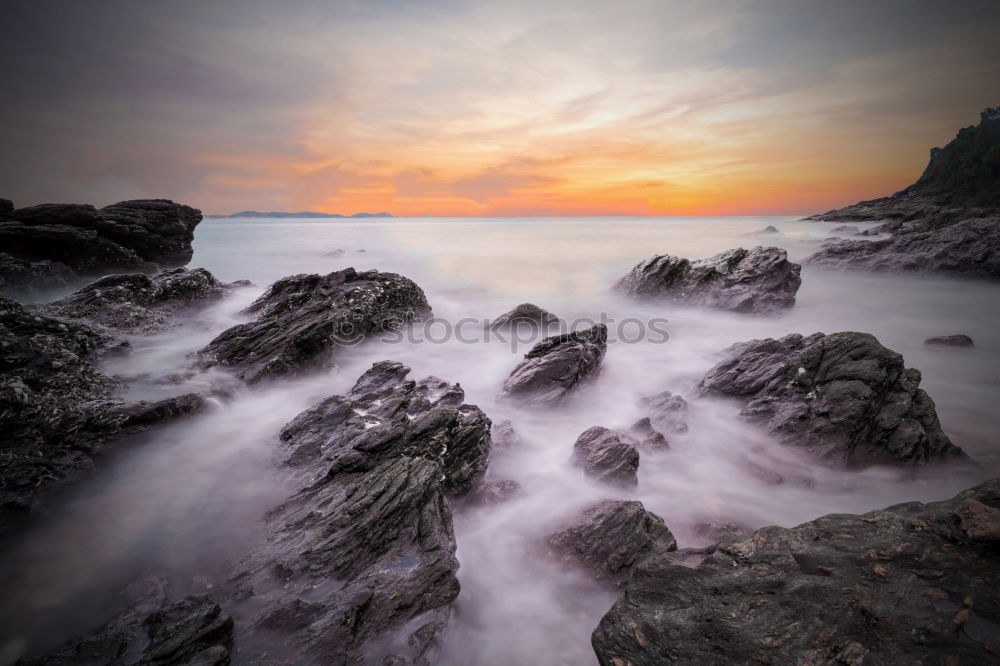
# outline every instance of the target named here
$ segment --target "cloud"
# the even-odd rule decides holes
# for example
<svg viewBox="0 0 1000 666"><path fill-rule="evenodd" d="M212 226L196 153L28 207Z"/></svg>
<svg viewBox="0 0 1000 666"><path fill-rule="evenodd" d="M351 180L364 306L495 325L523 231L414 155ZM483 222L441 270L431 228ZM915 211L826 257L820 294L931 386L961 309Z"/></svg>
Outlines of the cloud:
<svg viewBox="0 0 1000 666"><path fill-rule="evenodd" d="M500 3L442 0L438 2L198 2L183 0L156 2L50 0L44 3L6 3L0 74L5 83L0 178L17 204L69 200L103 203L132 196L169 196L217 213L244 208L354 210L388 209L400 214L456 214L628 212L638 214L708 212L811 211L875 195L916 178L931 144L943 142L990 104L1000 72L994 46L1000 5L972 0L950 5L922 0L822 3L775 0L717 3L675 1Z"/></svg>

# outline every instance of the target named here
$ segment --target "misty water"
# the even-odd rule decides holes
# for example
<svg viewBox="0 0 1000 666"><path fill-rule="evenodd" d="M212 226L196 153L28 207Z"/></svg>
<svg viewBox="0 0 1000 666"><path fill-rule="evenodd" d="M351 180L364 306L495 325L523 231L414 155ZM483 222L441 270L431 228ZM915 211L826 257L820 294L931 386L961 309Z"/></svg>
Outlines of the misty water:
<svg viewBox="0 0 1000 666"><path fill-rule="evenodd" d="M1000 284L957 278L819 271L805 266L797 305L784 316L765 318L665 305L638 305L611 294L608 287L639 260L661 252L699 259L735 246L780 245L797 261L816 250L836 225L778 217L749 218L579 218L353 221L207 220L196 231L193 267L206 267L222 280L252 279L256 286L237 290L178 326L155 336L132 338L133 354L104 362L103 371L130 380L127 398L157 399L192 391L214 392L209 412L112 446L92 476L51 498L32 527L0 544L0 661L45 650L108 619L117 590L144 571L168 573L173 597L204 590L259 539L261 515L291 493L290 482L275 463L278 431L293 416L328 395L344 392L375 360L398 360L413 368L412 379L432 374L462 385L468 402L481 406L494 422L510 418L524 443L493 455L488 477L519 481L523 491L505 503L455 510L461 590L440 661L445 664L595 664L589 634L618 595L583 572L560 566L545 554L545 538L594 501L609 498L636 499L664 518L682 547L706 545L696 526L708 522L791 526L831 512L861 512L904 501L945 499L1000 469L1000 308ZM698 397L697 382L730 343L753 338L846 330L868 331L923 372L923 386L935 401L944 431L985 467L979 473L946 468L876 468L847 472L827 468L740 420L736 402ZM332 271L348 267L399 272L422 286L440 322L416 327L404 339L370 341L345 351L336 369L251 390L221 371L181 376L192 352L243 317L238 313L273 281L288 274ZM447 323L493 318L522 302L532 302L567 320L607 318L612 339L599 376L562 408L531 411L496 399L504 380L530 346L481 337L482 324L465 324L463 340L449 334ZM593 483L568 462L575 438L589 426L626 427L645 414L639 399L666 390L685 396L691 404L686 433L668 433L670 451L642 454L636 489L622 490ZM974 348L926 347L925 337L965 332L977 342ZM665 317L670 339L636 340L640 324ZM768 225L775 225L782 234L747 235Z"/></svg>

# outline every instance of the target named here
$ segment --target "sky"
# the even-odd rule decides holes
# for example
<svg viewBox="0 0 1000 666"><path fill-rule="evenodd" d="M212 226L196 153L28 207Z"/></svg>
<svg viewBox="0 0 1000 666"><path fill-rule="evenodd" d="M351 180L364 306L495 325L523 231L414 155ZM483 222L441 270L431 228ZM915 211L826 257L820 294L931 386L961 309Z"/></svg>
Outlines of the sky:
<svg viewBox="0 0 1000 666"><path fill-rule="evenodd" d="M983 107L1000 105L1000 2L899 0L563 1L555 0L388 2L213 0L0 0L5 35L0 44L0 194L19 206L47 202L109 203L130 198L171 198L217 214L245 210L386 211L401 216L666 215L792 214L816 212L895 192L918 178L931 147L946 144L960 127L976 123Z"/></svg>

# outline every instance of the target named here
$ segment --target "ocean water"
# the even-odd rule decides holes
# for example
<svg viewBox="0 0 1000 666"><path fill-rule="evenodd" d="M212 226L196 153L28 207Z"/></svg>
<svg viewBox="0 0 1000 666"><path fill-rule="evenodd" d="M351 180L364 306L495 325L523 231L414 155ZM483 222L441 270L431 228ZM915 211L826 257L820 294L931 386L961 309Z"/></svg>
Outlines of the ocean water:
<svg viewBox="0 0 1000 666"><path fill-rule="evenodd" d="M520 447L493 456L488 478L516 480L523 492L503 504L460 509L455 516L462 589L440 659L443 664L595 664L589 634L618 595L581 572L558 566L545 552L545 539L587 505L605 498L637 499L664 518L682 547L705 545L696 532L699 523L724 521L754 528L770 524L789 526L832 512L861 512L905 501L943 499L1000 470L1000 284L960 278L838 272L804 267L797 305L783 316L765 318L668 305L635 304L610 293L610 286L639 260L664 252L698 259L735 246L779 245L796 261L817 250L837 225L779 217L399 219L380 221L207 220L197 228L192 267L206 267L222 280L252 279L256 286L239 290L165 333L133 340L134 354L107 362L103 371L130 379L129 398L156 399L195 390L218 390L208 413L115 446L91 477L51 499L33 528L0 545L0 665L21 653L35 654L103 621L115 606L114 592L140 572L161 571L171 575L173 595L201 589L255 543L262 513L288 495L288 481L274 463L277 432L291 417L327 395L342 392L375 360L397 360L411 366L413 379L432 374L462 384L468 402L480 405L494 421L510 419L524 441ZM868 331L923 372L923 386L935 400L944 430L983 466L983 470L874 468L850 472L828 469L739 419L736 402L697 397L696 383L729 344L753 338L849 330ZM350 267L402 273L424 287L436 319L392 340L373 340L346 350L337 369L249 390L219 370L166 381L189 364L188 355L241 318L240 311L276 279L295 273L332 271ZM599 376L559 409L529 411L496 399L504 380L531 344L482 338L482 323L523 302L532 302L568 320L608 320L613 338ZM671 450L641 457L638 488L622 491L590 482L568 462L575 438L589 426L626 427L644 415L639 399L667 389L690 401L689 432L669 435ZM965 332L977 342L973 349L925 347L925 337ZM778 473L781 483L761 479L760 467ZM782 234L753 235L770 224ZM670 336L652 333L653 321Z"/></svg>

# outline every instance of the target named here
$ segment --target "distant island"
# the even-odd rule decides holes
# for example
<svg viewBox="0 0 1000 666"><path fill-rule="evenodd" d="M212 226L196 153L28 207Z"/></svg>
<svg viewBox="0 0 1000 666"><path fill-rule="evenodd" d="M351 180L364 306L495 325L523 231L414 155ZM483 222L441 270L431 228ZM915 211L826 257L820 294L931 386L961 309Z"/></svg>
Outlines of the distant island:
<svg viewBox="0 0 1000 666"><path fill-rule="evenodd" d="M206 215L207 218L225 219L236 218L340 218L344 219L349 218L389 218L396 217L387 212L369 213L365 212L361 212L350 215L345 215L334 213L327 213L307 211L297 212L271 212L249 211L243 211L227 215Z"/></svg>

